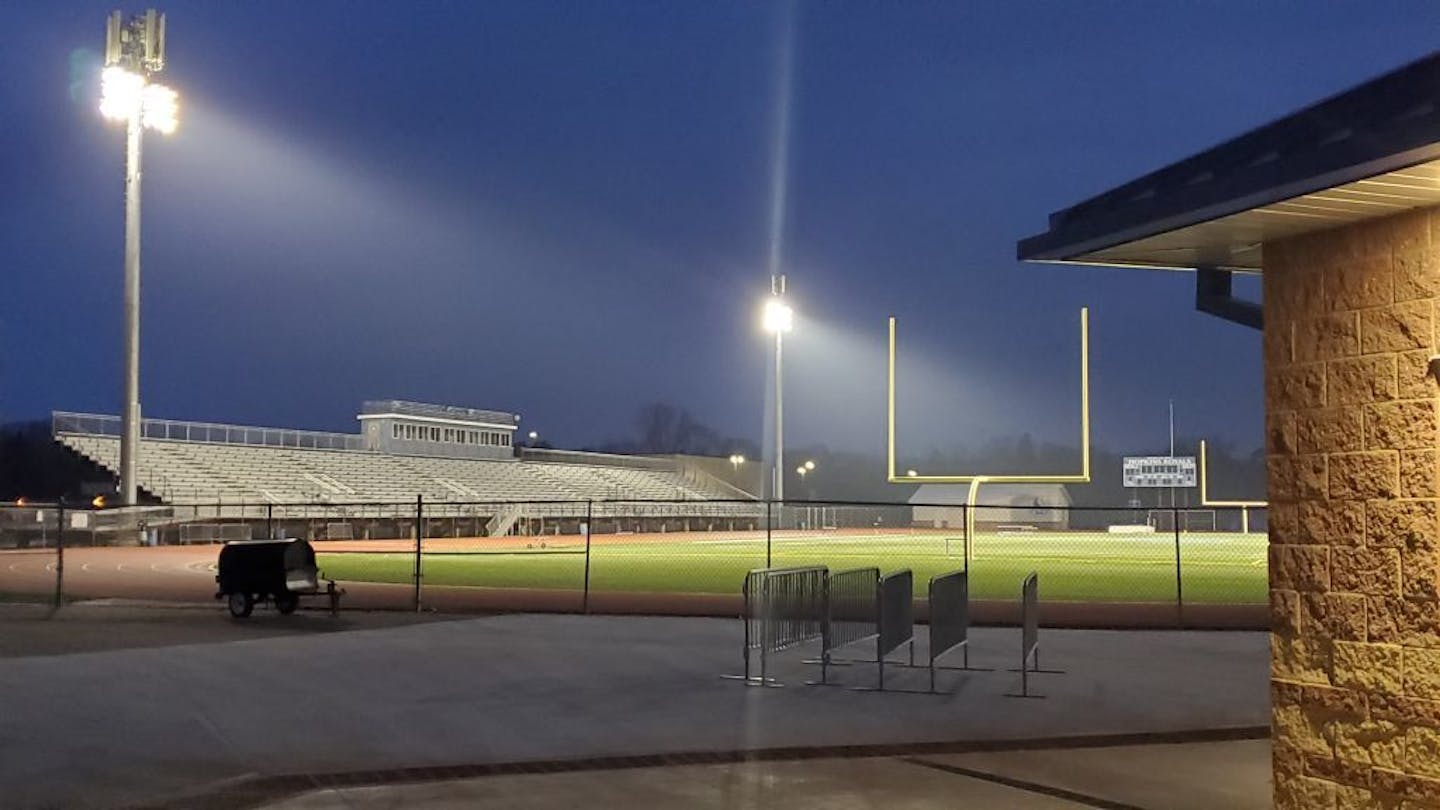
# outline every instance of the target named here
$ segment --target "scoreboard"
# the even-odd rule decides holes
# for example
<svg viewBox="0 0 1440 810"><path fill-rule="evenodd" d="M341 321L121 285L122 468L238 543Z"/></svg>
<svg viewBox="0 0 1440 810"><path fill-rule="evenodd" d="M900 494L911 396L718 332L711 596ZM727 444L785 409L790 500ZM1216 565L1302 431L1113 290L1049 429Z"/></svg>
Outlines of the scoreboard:
<svg viewBox="0 0 1440 810"><path fill-rule="evenodd" d="M1128 488L1181 488L1197 486L1196 459L1192 456L1179 457L1171 456L1149 456L1147 457L1124 457L1123 462L1123 485Z"/></svg>

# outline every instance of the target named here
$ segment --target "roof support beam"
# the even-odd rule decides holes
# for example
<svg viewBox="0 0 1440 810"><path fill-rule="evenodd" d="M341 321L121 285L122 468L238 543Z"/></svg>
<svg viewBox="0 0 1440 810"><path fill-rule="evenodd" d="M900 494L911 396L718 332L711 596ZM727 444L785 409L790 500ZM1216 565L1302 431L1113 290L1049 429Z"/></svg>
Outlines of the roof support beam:
<svg viewBox="0 0 1440 810"><path fill-rule="evenodd" d="M1235 298L1232 292L1232 271L1206 267L1196 268L1196 310L1258 330L1263 329L1263 316L1260 304Z"/></svg>

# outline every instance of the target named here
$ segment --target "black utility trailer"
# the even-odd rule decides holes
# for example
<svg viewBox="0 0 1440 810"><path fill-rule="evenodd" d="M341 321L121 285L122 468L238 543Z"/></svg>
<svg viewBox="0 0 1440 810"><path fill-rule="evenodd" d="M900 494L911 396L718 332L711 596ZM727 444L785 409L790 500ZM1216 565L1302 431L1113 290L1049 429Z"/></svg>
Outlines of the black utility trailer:
<svg viewBox="0 0 1440 810"><path fill-rule="evenodd" d="M271 600L280 613L288 615L297 610L301 596L327 596L332 613L337 611L340 596L345 592L332 580L322 580L313 547L306 540L292 539L233 541L224 544L219 554L216 599L225 599L230 613L237 618L249 617L257 602Z"/></svg>

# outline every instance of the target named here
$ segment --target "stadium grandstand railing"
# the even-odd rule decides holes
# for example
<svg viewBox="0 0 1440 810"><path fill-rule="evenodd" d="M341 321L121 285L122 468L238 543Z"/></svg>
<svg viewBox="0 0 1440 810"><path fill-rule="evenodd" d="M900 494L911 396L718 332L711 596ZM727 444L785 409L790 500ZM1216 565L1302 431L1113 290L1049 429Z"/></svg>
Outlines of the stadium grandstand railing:
<svg viewBox="0 0 1440 810"><path fill-rule="evenodd" d="M357 434L243 426L226 424L146 418L141 421L141 438L146 439L291 448L359 451L364 449L363 437ZM118 438L123 430L121 420L118 416L55 411L52 415L52 431L54 435L70 434L113 437Z"/></svg>
<svg viewBox="0 0 1440 810"><path fill-rule="evenodd" d="M0 505L0 601L38 601L121 598L206 602L213 594L214 542L239 539L297 536L314 542L324 571L348 588L347 607L459 611L520 610L737 615L744 574L759 567L910 568L918 578L965 570L975 623L1015 622L1018 585L1033 570L1046 582L1045 623L1076 626L1263 627L1268 623L1267 543L1263 510L1253 512L1245 534L1240 509L1216 508L1213 524L1172 515L1160 525L1146 524L1146 509L1069 507L1032 524L1013 505L977 506L970 522L963 507L927 508L925 504L669 499L434 499L425 493L411 499L256 502L222 500L106 509L45 504ZM917 616L925 616L925 598L917 594Z"/></svg>

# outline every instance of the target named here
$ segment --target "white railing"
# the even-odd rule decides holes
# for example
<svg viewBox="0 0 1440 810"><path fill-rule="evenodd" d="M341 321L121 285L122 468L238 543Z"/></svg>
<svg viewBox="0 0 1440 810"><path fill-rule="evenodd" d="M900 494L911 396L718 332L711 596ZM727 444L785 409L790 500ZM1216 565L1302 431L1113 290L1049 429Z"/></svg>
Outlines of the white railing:
<svg viewBox="0 0 1440 810"><path fill-rule="evenodd" d="M141 436L148 439L183 441L202 443L351 451L365 451L363 436L357 434L256 427L213 423L158 419L142 419ZM59 436L63 434L120 437L122 420L118 416L57 411L52 413L52 435Z"/></svg>

